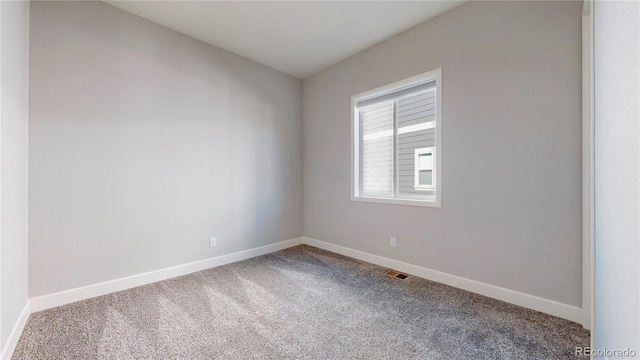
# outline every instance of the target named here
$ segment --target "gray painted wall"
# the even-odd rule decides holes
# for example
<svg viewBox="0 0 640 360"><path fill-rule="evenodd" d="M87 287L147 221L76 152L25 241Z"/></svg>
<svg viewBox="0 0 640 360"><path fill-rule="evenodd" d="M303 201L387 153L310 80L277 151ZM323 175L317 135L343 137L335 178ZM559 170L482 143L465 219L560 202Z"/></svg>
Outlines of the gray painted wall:
<svg viewBox="0 0 640 360"><path fill-rule="evenodd" d="M633 348L640 359L640 131L640 4L636 2L612 1L596 1L594 10L595 80L594 98L595 146L595 313L594 344L596 348L622 349Z"/></svg>
<svg viewBox="0 0 640 360"><path fill-rule="evenodd" d="M27 277L28 267L27 263L28 225L28 133L29 129L28 110L29 94L28 90L29 76L29 2L1 1L0 5L1 21L1 33L0 136L0 293L0 355L5 347L9 336L27 302Z"/></svg>
<svg viewBox="0 0 640 360"><path fill-rule="evenodd" d="M302 236L302 83L298 79L142 19L101 2L33 2L31 12L30 196L29 295L33 297L176 265ZM209 236L218 236L218 247L208 248Z"/></svg>
<svg viewBox="0 0 640 360"><path fill-rule="evenodd" d="M304 232L306 236L575 306L581 306L581 2L477 2L468 3L371 48L304 80ZM350 201L350 96L440 67L443 71L442 148L442 209ZM397 249L389 248L390 236L397 237Z"/></svg>

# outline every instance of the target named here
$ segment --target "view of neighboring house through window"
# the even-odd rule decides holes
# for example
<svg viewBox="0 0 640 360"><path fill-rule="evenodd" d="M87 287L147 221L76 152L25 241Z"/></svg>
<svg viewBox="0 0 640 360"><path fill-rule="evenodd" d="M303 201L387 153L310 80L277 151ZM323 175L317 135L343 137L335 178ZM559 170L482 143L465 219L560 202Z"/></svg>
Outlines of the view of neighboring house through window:
<svg viewBox="0 0 640 360"><path fill-rule="evenodd" d="M440 139L440 119L439 108L441 92L441 71L440 69L357 95L352 98L353 110L353 155L353 199L357 200L440 207Z"/></svg>

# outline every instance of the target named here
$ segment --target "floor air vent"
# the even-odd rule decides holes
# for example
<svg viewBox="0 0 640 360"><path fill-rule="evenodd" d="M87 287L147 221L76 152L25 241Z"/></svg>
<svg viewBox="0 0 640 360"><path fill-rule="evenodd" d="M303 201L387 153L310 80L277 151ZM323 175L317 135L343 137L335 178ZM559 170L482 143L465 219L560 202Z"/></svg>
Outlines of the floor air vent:
<svg viewBox="0 0 640 360"><path fill-rule="evenodd" d="M385 272L387 275L401 279L406 279L409 275L393 270L389 270Z"/></svg>

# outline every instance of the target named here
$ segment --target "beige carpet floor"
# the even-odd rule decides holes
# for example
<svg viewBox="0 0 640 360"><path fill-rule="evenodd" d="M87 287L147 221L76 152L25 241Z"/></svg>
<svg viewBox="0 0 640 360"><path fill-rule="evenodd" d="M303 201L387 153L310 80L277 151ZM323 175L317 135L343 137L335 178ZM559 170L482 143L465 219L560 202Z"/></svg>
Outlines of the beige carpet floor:
<svg viewBox="0 0 640 360"><path fill-rule="evenodd" d="M12 359L348 359L572 359L575 346L589 346L589 333L578 324L412 276L403 280L386 275L384 268L303 245L272 254L31 314Z"/></svg>

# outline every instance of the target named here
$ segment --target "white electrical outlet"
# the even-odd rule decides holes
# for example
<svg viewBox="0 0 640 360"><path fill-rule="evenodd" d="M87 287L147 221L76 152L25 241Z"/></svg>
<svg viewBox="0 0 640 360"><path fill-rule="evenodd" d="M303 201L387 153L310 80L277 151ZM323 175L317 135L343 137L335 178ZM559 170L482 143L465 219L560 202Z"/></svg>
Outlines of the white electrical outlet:
<svg viewBox="0 0 640 360"><path fill-rule="evenodd" d="M210 247L214 247L218 244L217 243L216 237L210 237L209 245Z"/></svg>
<svg viewBox="0 0 640 360"><path fill-rule="evenodd" d="M390 240L390 246L394 248L396 247L396 239L395 237L391 237Z"/></svg>

